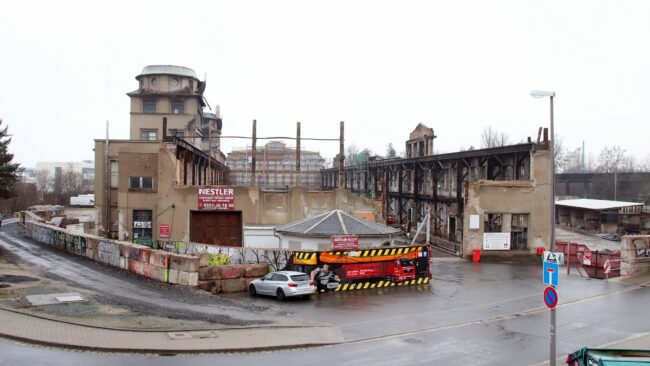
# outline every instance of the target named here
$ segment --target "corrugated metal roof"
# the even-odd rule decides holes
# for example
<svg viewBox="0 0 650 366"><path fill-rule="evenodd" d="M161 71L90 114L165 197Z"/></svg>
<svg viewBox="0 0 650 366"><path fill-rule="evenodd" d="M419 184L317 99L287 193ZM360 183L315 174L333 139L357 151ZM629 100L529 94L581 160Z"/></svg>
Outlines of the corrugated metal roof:
<svg viewBox="0 0 650 366"><path fill-rule="evenodd" d="M635 206L642 206L643 203L634 202L614 201L607 200L587 199L572 199L566 200L556 201L556 205L559 206L571 207L588 209L597 210L602 210Z"/></svg>
<svg viewBox="0 0 650 366"><path fill-rule="evenodd" d="M169 65L147 65L138 76L151 75L158 75L162 74L167 75L177 75L182 76L191 77L198 80L197 76L194 70L186 67L181 66Z"/></svg>
<svg viewBox="0 0 650 366"><path fill-rule="evenodd" d="M275 230L280 233L295 235L318 236L347 235L347 234L364 236L387 235L399 233L401 230L370 221L354 217L340 210L334 210L329 212L282 226Z"/></svg>

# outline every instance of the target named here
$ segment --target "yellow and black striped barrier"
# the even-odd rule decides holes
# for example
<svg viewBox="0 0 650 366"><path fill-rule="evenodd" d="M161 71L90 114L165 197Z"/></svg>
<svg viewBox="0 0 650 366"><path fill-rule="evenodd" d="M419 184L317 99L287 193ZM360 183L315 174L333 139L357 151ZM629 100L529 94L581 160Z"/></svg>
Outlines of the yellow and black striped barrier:
<svg viewBox="0 0 650 366"><path fill-rule="evenodd" d="M293 255L292 260L293 258L293 264L300 265L316 265L317 263L317 252L294 252Z"/></svg>
<svg viewBox="0 0 650 366"><path fill-rule="evenodd" d="M334 291L336 292L369 289L381 288L394 287L406 286L419 285L429 284L430 280L428 277L411 280L408 280L396 283L397 282L379 280L381 281L370 281L340 284ZM325 290L321 290L320 292L325 292Z"/></svg>

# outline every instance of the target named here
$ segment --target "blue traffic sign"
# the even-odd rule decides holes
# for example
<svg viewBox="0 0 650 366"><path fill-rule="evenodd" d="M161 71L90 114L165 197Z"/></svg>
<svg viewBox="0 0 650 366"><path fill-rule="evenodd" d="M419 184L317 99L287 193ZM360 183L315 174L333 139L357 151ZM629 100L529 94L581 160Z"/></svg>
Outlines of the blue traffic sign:
<svg viewBox="0 0 650 366"><path fill-rule="evenodd" d="M543 281L546 285L553 286L558 286L559 268L559 263L543 262Z"/></svg>
<svg viewBox="0 0 650 366"><path fill-rule="evenodd" d="M555 308L559 300L558 295L555 289L555 288L548 286L544 291L544 302L547 307L551 309Z"/></svg>

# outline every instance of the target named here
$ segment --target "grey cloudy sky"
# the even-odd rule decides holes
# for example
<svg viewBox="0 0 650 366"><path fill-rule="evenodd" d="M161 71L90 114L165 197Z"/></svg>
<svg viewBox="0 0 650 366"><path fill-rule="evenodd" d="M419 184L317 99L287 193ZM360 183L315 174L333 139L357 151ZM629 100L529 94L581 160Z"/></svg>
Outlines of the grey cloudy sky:
<svg viewBox="0 0 650 366"><path fill-rule="evenodd" d="M258 119L258 136L295 135L295 122L301 121L303 137L338 137L338 121L346 121L347 142L382 153L390 141L401 151L409 133L420 121L436 129L436 148L443 152L457 151L461 147L478 146L481 129L488 124L509 134L514 142L536 135L537 127L548 124L548 101L530 98L530 89L556 90L556 128L568 148L578 147L586 139L588 153L596 154L604 145L619 145L642 160L649 154L650 80L650 1L513 1L255 1L207 2L182 1L38 2L26 1L2 3L0 14L0 115L15 136L11 147L18 161L30 167L38 161L71 161L94 158L92 139L104 137L104 121L110 120L112 138L128 138L129 101L125 93L137 88L136 76L147 64L174 64L192 67L202 79L207 74L206 98L211 105L220 104L224 119L224 135L250 134L251 120ZM337 143L303 143L330 157L336 153ZM224 151L246 144L240 140L223 141Z"/></svg>

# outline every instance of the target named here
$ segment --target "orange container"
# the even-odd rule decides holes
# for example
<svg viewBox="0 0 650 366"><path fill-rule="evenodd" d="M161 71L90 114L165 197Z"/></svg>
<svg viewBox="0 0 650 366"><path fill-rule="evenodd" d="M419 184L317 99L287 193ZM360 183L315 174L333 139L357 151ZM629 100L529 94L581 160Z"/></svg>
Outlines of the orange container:
<svg viewBox="0 0 650 366"><path fill-rule="evenodd" d="M472 250L472 261L475 262L480 262L481 253L481 249L477 248L476 248Z"/></svg>

